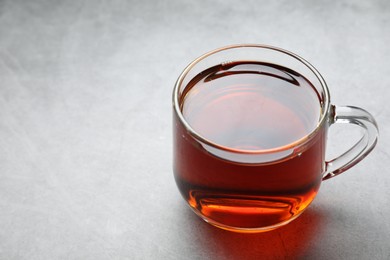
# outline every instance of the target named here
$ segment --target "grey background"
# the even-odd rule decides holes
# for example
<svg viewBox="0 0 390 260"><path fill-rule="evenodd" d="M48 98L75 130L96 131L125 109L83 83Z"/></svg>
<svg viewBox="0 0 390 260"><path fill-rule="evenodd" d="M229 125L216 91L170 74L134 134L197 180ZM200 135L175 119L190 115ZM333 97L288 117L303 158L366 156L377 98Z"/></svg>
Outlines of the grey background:
<svg viewBox="0 0 390 260"><path fill-rule="evenodd" d="M390 138L389 128L390 68L390 1L203 1L10 1L0 0L0 259L307 259L390 259L390 193L389 154ZM234 43L264 43L288 49L306 58L323 74L331 90L332 102L339 105L349 104L365 108L375 116L382 134L377 147L367 158L343 175L323 183L318 197L302 216L287 226L268 233L245 235L219 230L201 221L187 208L176 187L172 176L171 93L175 81L183 68L196 57L212 49ZM343 151L359 133L355 128L332 127L329 143L329 157Z"/></svg>

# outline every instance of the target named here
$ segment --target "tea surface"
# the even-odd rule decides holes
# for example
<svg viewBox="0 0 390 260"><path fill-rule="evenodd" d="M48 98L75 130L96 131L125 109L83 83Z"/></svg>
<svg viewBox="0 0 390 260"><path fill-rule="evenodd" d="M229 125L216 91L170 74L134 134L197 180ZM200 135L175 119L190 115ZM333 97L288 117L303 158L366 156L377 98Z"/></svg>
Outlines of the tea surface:
<svg viewBox="0 0 390 260"><path fill-rule="evenodd" d="M194 130L205 138L217 144L232 148L248 150L260 150L280 147L300 139L315 129L319 121L321 114L318 94L309 82L303 77L292 70L271 64L250 62L236 62L213 67L203 72L191 81L185 90L181 104L181 108L185 119Z"/></svg>

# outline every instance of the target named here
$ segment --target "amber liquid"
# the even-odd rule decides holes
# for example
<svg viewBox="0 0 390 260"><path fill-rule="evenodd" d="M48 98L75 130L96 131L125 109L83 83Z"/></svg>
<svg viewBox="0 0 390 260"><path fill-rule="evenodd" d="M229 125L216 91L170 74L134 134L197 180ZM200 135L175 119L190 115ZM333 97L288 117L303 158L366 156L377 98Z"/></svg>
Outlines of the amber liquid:
<svg viewBox="0 0 390 260"><path fill-rule="evenodd" d="M325 126L318 128L314 137L299 152L286 159L275 162L259 163L243 163L222 158L206 150L202 144L192 136L174 113L174 169L175 179L181 193L195 212L210 223L225 229L246 232L267 230L288 222L300 214L314 198L319 188L324 165ZM282 147L303 138L316 129L321 116L321 97L309 81L295 71L273 64L253 62L236 62L216 66L208 69L196 76L184 89L179 98L180 108L184 118L192 129L207 140L230 149L249 151L260 151Z"/></svg>

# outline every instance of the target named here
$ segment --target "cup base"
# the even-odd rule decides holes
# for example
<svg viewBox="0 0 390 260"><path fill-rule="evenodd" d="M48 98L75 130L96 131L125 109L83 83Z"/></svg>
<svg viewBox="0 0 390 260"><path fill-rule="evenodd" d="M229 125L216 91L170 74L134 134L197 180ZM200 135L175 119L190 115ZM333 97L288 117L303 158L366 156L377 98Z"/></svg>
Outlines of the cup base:
<svg viewBox="0 0 390 260"><path fill-rule="evenodd" d="M264 227L244 228L240 227L236 227L223 224L209 218L203 215L198 211L190 206L189 205L190 208L193 212L207 223L217 228L233 232L240 233L261 233L271 231L286 225L288 224L300 216L303 212L303 211L300 212L289 219L284 221L277 224Z"/></svg>

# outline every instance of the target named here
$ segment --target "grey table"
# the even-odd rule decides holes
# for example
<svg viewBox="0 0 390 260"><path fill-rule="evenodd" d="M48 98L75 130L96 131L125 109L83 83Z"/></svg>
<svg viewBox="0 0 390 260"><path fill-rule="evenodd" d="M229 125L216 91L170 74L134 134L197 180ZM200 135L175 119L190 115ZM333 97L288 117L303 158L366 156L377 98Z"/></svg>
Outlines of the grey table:
<svg viewBox="0 0 390 260"><path fill-rule="evenodd" d="M390 259L390 132L390 46L390 1L174 1L12 1L0 0L0 259ZM287 226L268 233L245 235L219 230L198 219L187 207L178 192L172 174L171 93L175 80L185 65L201 54L215 48L234 43L264 43L288 49L304 57L320 70L330 87L334 104L362 106L376 117L382 133L377 148L362 162L337 178L324 182L316 200L302 216ZM329 144L329 157L342 151L352 142L356 128L331 128Z"/></svg>

